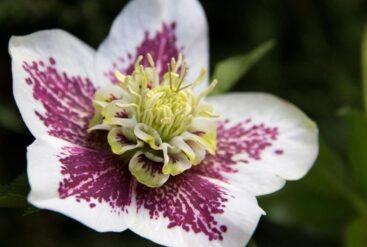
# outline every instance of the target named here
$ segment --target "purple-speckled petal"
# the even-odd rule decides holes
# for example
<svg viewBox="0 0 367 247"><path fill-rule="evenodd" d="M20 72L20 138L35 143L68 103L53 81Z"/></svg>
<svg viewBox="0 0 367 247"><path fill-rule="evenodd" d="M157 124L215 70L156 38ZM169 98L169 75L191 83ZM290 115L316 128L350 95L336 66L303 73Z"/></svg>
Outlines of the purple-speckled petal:
<svg viewBox="0 0 367 247"><path fill-rule="evenodd" d="M280 189L284 184L286 179L298 179L305 175L315 161L318 151L318 132L317 127L307 116L294 106L274 96L257 93L251 94L232 94L214 97L208 99L213 105L224 121L219 122L218 130L217 151L215 155L207 157L202 164L194 168L197 173L226 182L249 191L255 195L267 194Z"/></svg>
<svg viewBox="0 0 367 247"><path fill-rule="evenodd" d="M27 36L19 37L12 37L9 44L9 48L12 58L12 63L14 95L18 106L24 120L34 136L49 135L82 145L87 145L88 136L86 130L94 110L92 102L97 86L94 73L94 58L95 52L89 47L71 35L61 30L51 30L38 32Z"/></svg>
<svg viewBox="0 0 367 247"><path fill-rule="evenodd" d="M136 205L136 210L131 210L129 228L138 234L150 239L160 244L168 246L244 246L249 239L253 232L263 211L258 206L255 197L245 191L241 191L220 181L201 176L189 170L180 175L170 178L166 184L159 188L151 189L139 184L135 187Z"/></svg>
<svg viewBox="0 0 367 247"><path fill-rule="evenodd" d="M163 245L176 246L208 245L219 246L242 246L250 238L263 211L258 206L254 196L244 190L240 190L224 182L199 175L195 170L189 170L179 175L172 177L161 187L153 189L136 182L128 170L127 161L109 152L99 151L75 145L57 138L47 137L47 139L39 138L28 149L28 172L31 188L29 200L32 204L40 208L48 209L62 213L98 231L122 231L129 228L139 234Z"/></svg>
<svg viewBox="0 0 367 247"><path fill-rule="evenodd" d="M227 96L220 96L209 99L224 120L218 122L218 129L217 150L216 154L207 156L204 161L181 175L173 177L163 186L154 190L150 190L138 184L136 188L136 215L135 224L129 226L132 230L161 244L173 246L243 246L248 240L255 228L262 212L257 205L255 196L272 192L282 187L287 179L297 179L304 175L311 167L316 157L318 149L317 138L317 127L310 119L294 106L273 96L264 94L232 94Z"/></svg>
<svg viewBox="0 0 367 247"><path fill-rule="evenodd" d="M204 12L200 4L197 0L131 0L119 15L113 24L109 35L99 48L97 55L97 64L99 80L107 82L116 82L113 72L117 69L124 73L131 73L136 59L140 55L151 54L161 75L167 71L167 65L172 57L177 57L179 53L183 54L188 63L189 71L187 77L188 81L193 81L199 74L202 67L208 68L208 57L207 24ZM142 64L146 64L145 60Z"/></svg>
<svg viewBox="0 0 367 247"><path fill-rule="evenodd" d="M132 178L125 161L114 155L109 152L98 151L75 145L57 138L51 137L36 139L36 141L28 148L28 175L31 188L31 192L28 199L32 204L40 208L53 210L64 214L81 222L89 227L101 232L110 231L122 231L127 228L126 217L132 196L131 192Z"/></svg>

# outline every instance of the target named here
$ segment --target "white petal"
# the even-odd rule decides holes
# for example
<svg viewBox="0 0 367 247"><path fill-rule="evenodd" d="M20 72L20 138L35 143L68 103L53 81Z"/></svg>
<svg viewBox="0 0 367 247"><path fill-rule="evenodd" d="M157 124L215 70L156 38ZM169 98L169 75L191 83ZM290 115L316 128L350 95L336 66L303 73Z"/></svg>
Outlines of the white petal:
<svg viewBox="0 0 367 247"><path fill-rule="evenodd" d="M215 155L207 157L197 168L200 173L227 181L233 185L246 188L253 193L257 195L269 193L277 190L284 185L284 179L291 180L298 179L305 175L312 166L318 154L318 130L316 124L297 108L293 105L274 96L260 93L251 93L247 94L232 94L214 97L208 99L214 106L216 110L221 116L221 121L218 128L217 151Z"/></svg>
<svg viewBox="0 0 367 247"><path fill-rule="evenodd" d="M80 147L56 138L50 137L44 137L36 140L28 149L27 160L28 158L28 175L31 188L31 192L28 198L29 202L39 208L52 210L66 215L100 232L111 231L122 231L126 229L125 216L131 200L130 187L131 177L127 169L123 170L119 169L121 164L115 164L119 161L109 154Z"/></svg>
<svg viewBox="0 0 367 247"><path fill-rule="evenodd" d="M243 246L247 243L256 227L259 219L263 212L259 207L254 196L250 195L246 190L241 191L225 183L193 174L189 170L184 173L175 177L171 177L166 184L159 188L152 190L142 185L137 184L135 192L135 204L136 210L131 210L132 214L129 214L128 224L130 229L140 235L162 245L175 247L194 246L202 247L211 246L219 246L238 247Z"/></svg>
<svg viewBox="0 0 367 247"><path fill-rule="evenodd" d="M93 113L93 107L92 102L97 84L95 79L94 64L94 60L95 54L94 50L71 35L61 30L50 30L48 31L42 31L25 36L19 37L12 37L9 43L9 49L12 59L13 87L15 99L24 120L30 130L34 136L40 136L48 133L52 135L72 142L81 143L85 135L89 120Z"/></svg>
<svg viewBox="0 0 367 247"><path fill-rule="evenodd" d="M146 53L151 53L155 61L157 68L161 71L167 70L167 64L173 56L177 56L180 51L183 54L188 63L189 72L186 81L193 82L200 73L201 68L208 68L208 34L206 16L198 0L131 0L117 17L113 24L109 35L98 50L97 59L97 66L99 74L99 80L107 82L111 81L110 77L114 78L114 71L117 69L124 73L130 69L139 55L146 55ZM203 83L202 88L206 87Z"/></svg>

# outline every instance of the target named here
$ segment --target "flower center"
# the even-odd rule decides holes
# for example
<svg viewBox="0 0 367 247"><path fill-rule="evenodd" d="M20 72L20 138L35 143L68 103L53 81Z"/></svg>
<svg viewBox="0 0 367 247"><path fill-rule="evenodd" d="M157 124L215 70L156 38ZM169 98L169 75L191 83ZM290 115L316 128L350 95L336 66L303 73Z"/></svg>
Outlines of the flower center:
<svg viewBox="0 0 367 247"><path fill-rule="evenodd" d="M171 176L178 175L192 166L197 165L205 158L206 152L214 154L216 147L216 117L211 106L203 102L203 98L215 87L216 80L206 90L196 95L193 90L204 81L206 73L203 69L196 80L190 83L185 82L187 69L181 55L177 58L177 62L174 58L168 66L168 72L160 78L152 58L148 53L147 58L149 66L145 67L141 65L142 57L138 58L133 73L129 75L124 75L117 71L115 75L119 82L117 85L110 85L99 89L96 93L94 102L95 110L95 115L91 122L89 131L101 130L108 131L107 140L113 153L125 156L130 160L129 169L138 181L150 187L159 187Z"/></svg>
<svg viewBox="0 0 367 247"><path fill-rule="evenodd" d="M168 86L163 86L161 87L157 87L148 92L144 100L140 106L140 113L137 120L155 129L160 135L163 141L168 141L174 137L183 133L185 129L192 122L192 111L193 109L190 100L191 95L187 95L185 92L173 89Z"/></svg>

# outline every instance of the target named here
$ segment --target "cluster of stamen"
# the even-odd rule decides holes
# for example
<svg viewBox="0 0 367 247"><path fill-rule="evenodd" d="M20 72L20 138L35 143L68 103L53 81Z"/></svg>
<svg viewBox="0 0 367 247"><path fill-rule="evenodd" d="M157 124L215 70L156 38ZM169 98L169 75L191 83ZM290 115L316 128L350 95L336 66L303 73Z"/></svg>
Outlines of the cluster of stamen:
<svg viewBox="0 0 367 247"><path fill-rule="evenodd" d="M182 60L181 55L177 63L174 59L168 66L169 72L168 77L169 85L161 85L157 86L157 83L153 83L155 86L145 94L141 101L139 112L137 116L137 121L145 124L156 130L160 135L163 141L168 141L175 136L177 136L184 132L185 128L192 122L193 102L193 97L192 92L189 91L189 86L181 87L186 75L186 64L183 64L181 68L181 72L177 78L176 72L180 67ZM154 63L150 55L148 55L148 60L152 69L154 67ZM151 86L148 82L148 87Z"/></svg>
<svg viewBox="0 0 367 247"><path fill-rule="evenodd" d="M166 87L156 88L147 93L144 103L141 106L141 113L138 117L138 121L150 126L159 133L163 141L169 141L173 137L181 134L192 121L192 106L187 102L191 99L186 94L180 91L172 91L169 87L165 86Z"/></svg>
<svg viewBox="0 0 367 247"><path fill-rule="evenodd" d="M204 157L206 152L215 153L216 132L215 115L211 106L201 101L215 86L216 80L206 89L197 95L194 92L195 88L203 82L207 72L203 69L197 79L191 83L185 82L187 71L187 66L180 54L177 60L173 58L168 66L168 70L161 79L152 58L148 53L147 58L148 66L142 66L142 55L136 60L135 69L131 75L125 75L116 70L115 75L119 82L115 85L109 85L97 91L94 102L95 108L95 115L90 124L90 131L101 130L108 131L108 141L114 153L125 156L130 160L129 169L138 181L152 187L159 187L167 180L170 175L177 175L195 165L199 164ZM162 164L162 169L155 174L144 164L146 160Z"/></svg>

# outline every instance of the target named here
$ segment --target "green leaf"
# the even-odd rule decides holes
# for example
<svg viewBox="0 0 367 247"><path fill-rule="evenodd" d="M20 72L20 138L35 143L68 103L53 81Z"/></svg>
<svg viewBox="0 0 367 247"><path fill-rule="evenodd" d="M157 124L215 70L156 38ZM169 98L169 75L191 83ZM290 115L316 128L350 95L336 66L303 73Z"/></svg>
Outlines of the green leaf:
<svg viewBox="0 0 367 247"><path fill-rule="evenodd" d="M350 220L356 213L350 200L350 191L346 185L346 180L340 157L325 145L322 141L320 144L320 152L319 157L315 165L306 177L299 181L295 182L288 182L284 189L274 194L260 198L260 204L265 210L269 219L279 224L290 227L302 227L333 234L338 232L344 226L345 222Z"/></svg>
<svg viewBox="0 0 367 247"><path fill-rule="evenodd" d="M363 247L367 246L367 236L366 232L367 226L367 218L359 218L348 225L346 232L346 247Z"/></svg>
<svg viewBox="0 0 367 247"><path fill-rule="evenodd" d="M24 131L24 127L22 123L22 121L16 113L10 107L4 106L3 107L0 103L0 126L9 130L11 130L17 133L21 133Z"/></svg>
<svg viewBox="0 0 367 247"><path fill-rule="evenodd" d="M251 67L255 64L270 50L274 47L275 43L274 41L269 41L262 44L247 54L234 56L227 59L218 63L215 68L212 79L217 79L219 83L217 85L212 93L212 95L224 93L230 90L248 71Z"/></svg>
<svg viewBox="0 0 367 247"><path fill-rule="evenodd" d="M257 243L253 240L251 240L247 245L247 247L258 247Z"/></svg>
<svg viewBox="0 0 367 247"><path fill-rule="evenodd" d="M361 190L367 196L367 119L365 115L361 112L351 111L346 116L348 131L348 154L349 162L352 174L353 174L354 180Z"/></svg>
<svg viewBox="0 0 367 247"><path fill-rule="evenodd" d="M41 210L32 206L29 206L25 211L23 215L23 216L27 216L38 212Z"/></svg>
<svg viewBox="0 0 367 247"><path fill-rule="evenodd" d="M362 39L361 48L361 56L362 74L363 90L364 108L366 116L367 116L367 25L365 25Z"/></svg>
<svg viewBox="0 0 367 247"><path fill-rule="evenodd" d="M0 188L0 207L7 208L17 208L28 207L29 205L27 202L26 197L28 193L29 189L27 178L25 174L22 174L16 179L11 183L8 185L1 185Z"/></svg>

